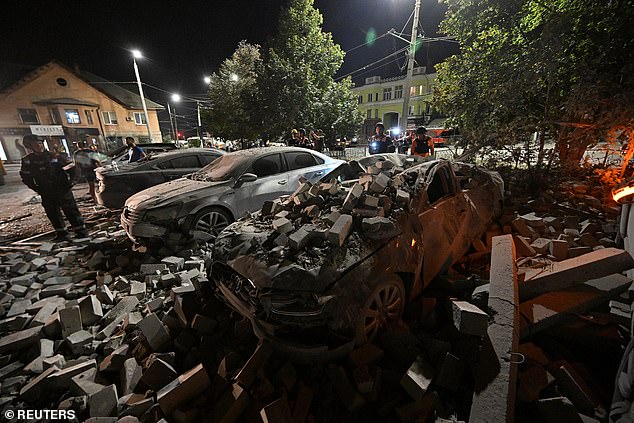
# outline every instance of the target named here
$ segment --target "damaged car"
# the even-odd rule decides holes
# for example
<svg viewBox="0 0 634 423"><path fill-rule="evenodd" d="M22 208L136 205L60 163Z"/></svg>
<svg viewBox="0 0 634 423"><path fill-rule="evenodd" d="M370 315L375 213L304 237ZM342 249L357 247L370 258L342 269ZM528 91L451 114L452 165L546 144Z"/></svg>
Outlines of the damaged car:
<svg viewBox="0 0 634 423"><path fill-rule="evenodd" d="M123 207L127 199L132 195L149 187L180 178L187 174L194 172L207 165L225 153L224 151L214 149L192 148L166 152L150 153L143 159L137 162L120 164L115 168L111 166L96 168L97 189L96 193L97 203L111 209L119 209Z"/></svg>
<svg viewBox="0 0 634 423"><path fill-rule="evenodd" d="M250 320L257 336L271 340L278 350L300 358L317 359L340 356L350 351L354 346L371 340L382 330L400 321L407 300L417 298L436 276L446 271L468 251L473 241L480 239L492 221L501 215L504 185L499 174L474 165L433 159L415 160L396 154L386 154L366 167L356 162L343 164L317 184L302 183L293 195L265 203L262 210L227 227L214 242L214 262L208 274L222 300Z"/></svg>
<svg viewBox="0 0 634 423"><path fill-rule="evenodd" d="M320 153L302 148L265 147L243 150L226 154L202 169L184 178L149 188L134 195L127 200L121 216L121 222L129 237L137 244L146 245L165 243L178 244L193 238L205 240L213 239L224 228L238 218L260 208L265 201L292 193L301 180L316 182L343 162Z"/></svg>

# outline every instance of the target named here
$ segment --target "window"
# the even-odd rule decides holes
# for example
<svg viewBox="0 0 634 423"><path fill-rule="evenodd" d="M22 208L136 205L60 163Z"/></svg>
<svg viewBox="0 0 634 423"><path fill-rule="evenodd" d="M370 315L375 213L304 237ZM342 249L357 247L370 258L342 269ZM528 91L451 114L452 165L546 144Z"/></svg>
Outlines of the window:
<svg viewBox="0 0 634 423"><path fill-rule="evenodd" d="M375 102L378 102L379 100L379 93L377 93L379 92L375 93Z"/></svg>
<svg viewBox="0 0 634 423"><path fill-rule="evenodd" d="M368 102L372 102L372 93L369 93L367 96L367 100Z"/></svg>
<svg viewBox="0 0 634 423"><path fill-rule="evenodd" d="M118 124L116 113L112 111L103 111L102 113L102 117L105 125L114 125Z"/></svg>
<svg viewBox="0 0 634 423"><path fill-rule="evenodd" d="M361 95L359 95L358 98L358 104L362 104L363 100L363 96Z"/></svg>
<svg viewBox="0 0 634 423"><path fill-rule="evenodd" d="M147 121L146 122L145 114L141 112L134 112L134 120L137 125L145 125Z"/></svg>
<svg viewBox="0 0 634 423"><path fill-rule="evenodd" d="M282 169L281 158L279 154L275 154L266 156L256 160L252 167L252 173L256 174L259 177L264 177L280 173Z"/></svg>
<svg viewBox="0 0 634 423"><path fill-rule="evenodd" d="M454 191L454 188L449 173L448 169L445 167L441 167L443 168L437 169L431 182L427 189L427 192L429 203L432 204L443 198Z"/></svg>
<svg viewBox="0 0 634 423"><path fill-rule="evenodd" d="M93 121L91 111L87 110L85 110L86 122L91 125L93 124Z"/></svg>
<svg viewBox="0 0 634 423"><path fill-rule="evenodd" d="M216 155L212 155L205 154L198 156L200 162L202 167L203 167L209 164L219 157L221 156Z"/></svg>
<svg viewBox="0 0 634 423"><path fill-rule="evenodd" d="M66 121L70 124L80 124L81 122L79 113L77 109L65 109Z"/></svg>
<svg viewBox="0 0 634 423"><path fill-rule="evenodd" d="M410 96L412 96L416 95L416 88L415 86L411 86L410 89Z"/></svg>
<svg viewBox="0 0 634 423"><path fill-rule="evenodd" d="M313 155L309 153L301 152L290 152L285 154L285 156L289 170L294 170L308 167L316 165L315 159Z"/></svg>
<svg viewBox="0 0 634 423"><path fill-rule="evenodd" d="M383 91L383 101L386 101L391 100L392 96L392 89L391 87L389 88L384 88Z"/></svg>
<svg viewBox="0 0 634 423"><path fill-rule="evenodd" d="M426 114L431 114L431 103L427 103L426 106Z"/></svg>
<svg viewBox="0 0 634 423"><path fill-rule="evenodd" d="M182 169L199 168L200 166L197 156L193 155L189 155L180 157L170 160L171 166L175 169Z"/></svg>
<svg viewBox="0 0 634 423"><path fill-rule="evenodd" d="M395 87L394 93L394 97L395 99L399 99L402 98L403 94L403 85L399 85Z"/></svg>
<svg viewBox="0 0 634 423"><path fill-rule="evenodd" d="M375 109L375 111L374 115L375 119L378 119L378 113L379 115L378 110L379 109Z"/></svg>
<svg viewBox="0 0 634 423"><path fill-rule="evenodd" d="M39 119L37 113L35 109L18 109L18 112L22 123L27 124L39 124Z"/></svg>
<svg viewBox="0 0 634 423"><path fill-rule="evenodd" d="M407 107L409 107L408 112L408 116L413 116L414 114L414 106L410 105Z"/></svg>
<svg viewBox="0 0 634 423"><path fill-rule="evenodd" d="M316 156L314 156L315 160L316 160L317 164L324 164L325 160L320 157Z"/></svg>
<svg viewBox="0 0 634 423"><path fill-rule="evenodd" d="M372 109L368 109L367 112L367 119L371 119L372 115Z"/></svg>
<svg viewBox="0 0 634 423"><path fill-rule="evenodd" d="M58 78L57 77L56 82L58 85L63 87L67 86L68 83L66 79L62 78Z"/></svg>
<svg viewBox="0 0 634 423"><path fill-rule="evenodd" d="M60 114L58 109L56 108L52 108L48 110L50 111L49 112L52 124L60 124L62 123Z"/></svg>
<svg viewBox="0 0 634 423"><path fill-rule="evenodd" d="M422 84L418 86L418 93L419 95L423 95L424 93L424 84L423 86Z"/></svg>

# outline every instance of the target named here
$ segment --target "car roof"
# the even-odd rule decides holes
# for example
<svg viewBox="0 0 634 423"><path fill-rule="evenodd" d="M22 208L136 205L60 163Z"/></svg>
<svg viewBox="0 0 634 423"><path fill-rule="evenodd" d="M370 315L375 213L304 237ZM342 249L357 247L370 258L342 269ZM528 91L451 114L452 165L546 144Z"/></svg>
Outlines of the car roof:
<svg viewBox="0 0 634 423"><path fill-rule="evenodd" d="M179 149L167 151L152 153L152 156L156 158L162 158L171 156L175 156L187 154L192 154L209 153L222 155L227 153L222 150L210 148L189 148L185 149Z"/></svg>

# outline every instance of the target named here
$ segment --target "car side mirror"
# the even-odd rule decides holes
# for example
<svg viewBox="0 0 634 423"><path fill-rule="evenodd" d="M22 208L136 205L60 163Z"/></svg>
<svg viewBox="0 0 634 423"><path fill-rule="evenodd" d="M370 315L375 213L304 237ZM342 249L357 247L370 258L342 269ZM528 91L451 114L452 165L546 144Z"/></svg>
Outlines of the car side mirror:
<svg viewBox="0 0 634 423"><path fill-rule="evenodd" d="M246 182L252 182L258 179L257 175L256 175L252 173L246 173L242 175L235 181L234 188L237 188L241 186Z"/></svg>

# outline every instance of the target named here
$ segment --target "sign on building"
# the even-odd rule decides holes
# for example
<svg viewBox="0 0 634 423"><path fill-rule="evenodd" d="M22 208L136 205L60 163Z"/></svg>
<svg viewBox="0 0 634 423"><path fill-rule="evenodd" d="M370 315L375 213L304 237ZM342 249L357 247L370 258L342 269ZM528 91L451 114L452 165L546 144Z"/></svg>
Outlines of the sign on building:
<svg viewBox="0 0 634 423"><path fill-rule="evenodd" d="M38 136L63 136L64 134L62 125L30 125L31 133Z"/></svg>

